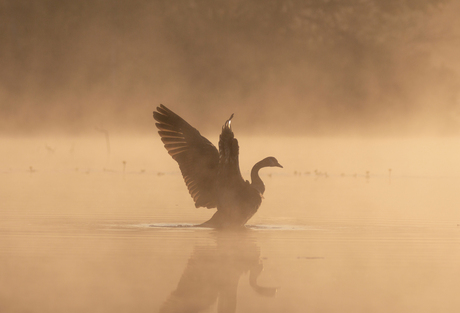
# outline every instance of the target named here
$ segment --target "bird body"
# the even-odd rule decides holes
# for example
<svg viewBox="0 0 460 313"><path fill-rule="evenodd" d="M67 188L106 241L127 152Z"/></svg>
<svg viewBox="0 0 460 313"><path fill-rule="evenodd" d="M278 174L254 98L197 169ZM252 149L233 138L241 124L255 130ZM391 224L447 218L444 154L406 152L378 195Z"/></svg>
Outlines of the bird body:
<svg viewBox="0 0 460 313"><path fill-rule="evenodd" d="M240 172L239 163L239 146L231 128L231 120L234 114L224 123L219 141L219 150L194 128L179 116L161 104L153 114L161 138L167 151L178 164L190 194L194 201L196 207L217 208L216 212L211 219L200 226L220 228L239 227L244 226L249 219L256 213L261 203L265 189L264 185L258 173L262 167L282 167L274 157L268 157L255 164L251 172L251 183L244 180Z"/></svg>

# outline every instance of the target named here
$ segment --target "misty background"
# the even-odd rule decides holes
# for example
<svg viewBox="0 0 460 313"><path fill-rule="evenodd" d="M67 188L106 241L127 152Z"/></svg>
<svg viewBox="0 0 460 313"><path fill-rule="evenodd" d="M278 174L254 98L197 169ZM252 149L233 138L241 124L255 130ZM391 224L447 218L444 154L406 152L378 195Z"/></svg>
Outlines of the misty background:
<svg viewBox="0 0 460 313"><path fill-rule="evenodd" d="M446 0L290 0L214 1L210 0L154 1L89 0L69 1L47 0L34 1L18 0L0 0L0 135L56 132L71 134L94 132L96 128L122 132L149 133L155 131L151 112L162 102L202 131L217 134L223 122L234 112L238 132L261 135L414 134L456 135L460 130L460 41L459 2Z"/></svg>

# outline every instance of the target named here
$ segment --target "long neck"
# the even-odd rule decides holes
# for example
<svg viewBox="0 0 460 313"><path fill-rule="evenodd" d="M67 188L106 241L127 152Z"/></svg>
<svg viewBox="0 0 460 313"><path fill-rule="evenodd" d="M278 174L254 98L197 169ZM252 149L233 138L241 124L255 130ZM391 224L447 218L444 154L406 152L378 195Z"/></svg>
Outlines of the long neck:
<svg viewBox="0 0 460 313"><path fill-rule="evenodd" d="M259 176L259 170L263 167L262 160L254 165L251 171L251 186L258 190L261 194L263 194L265 190L265 187L260 177Z"/></svg>

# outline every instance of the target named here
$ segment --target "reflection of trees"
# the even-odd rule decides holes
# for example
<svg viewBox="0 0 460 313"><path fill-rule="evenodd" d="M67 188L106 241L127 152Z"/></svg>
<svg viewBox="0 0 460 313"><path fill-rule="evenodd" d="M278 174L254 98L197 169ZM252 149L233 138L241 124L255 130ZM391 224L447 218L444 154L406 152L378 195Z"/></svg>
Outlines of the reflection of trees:
<svg viewBox="0 0 460 313"><path fill-rule="evenodd" d="M217 300L218 312L235 312L237 304L237 290L240 276L244 273L249 271L249 282L254 291L263 296L274 296L277 288L262 287L257 284L257 279L263 268L259 248L252 238L246 233L222 233L216 233L216 245L196 245L176 289L171 294L162 306L159 312L201 312L209 308Z"/></svg>

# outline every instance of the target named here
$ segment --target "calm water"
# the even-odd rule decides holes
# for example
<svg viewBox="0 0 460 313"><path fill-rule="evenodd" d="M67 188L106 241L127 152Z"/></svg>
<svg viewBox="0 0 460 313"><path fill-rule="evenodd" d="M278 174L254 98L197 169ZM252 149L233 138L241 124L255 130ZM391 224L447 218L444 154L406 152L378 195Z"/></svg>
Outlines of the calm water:
<svg viewBox="0 0 460 313"><path fill-rule="evenodd" d="M177 168L154 136L150 138L112 138L109 155L103 138L4 138L0 140L0 312L457 312L460 308L460 173L458 139L351 140L339 139L240 139L242 172L246 178L251 165L267 155L276 156L285 169L267 169L262 175L267 187L264 202L245 232L220 232L190 226L204 221L212 215L213 210L195 209Z"/></svg>

